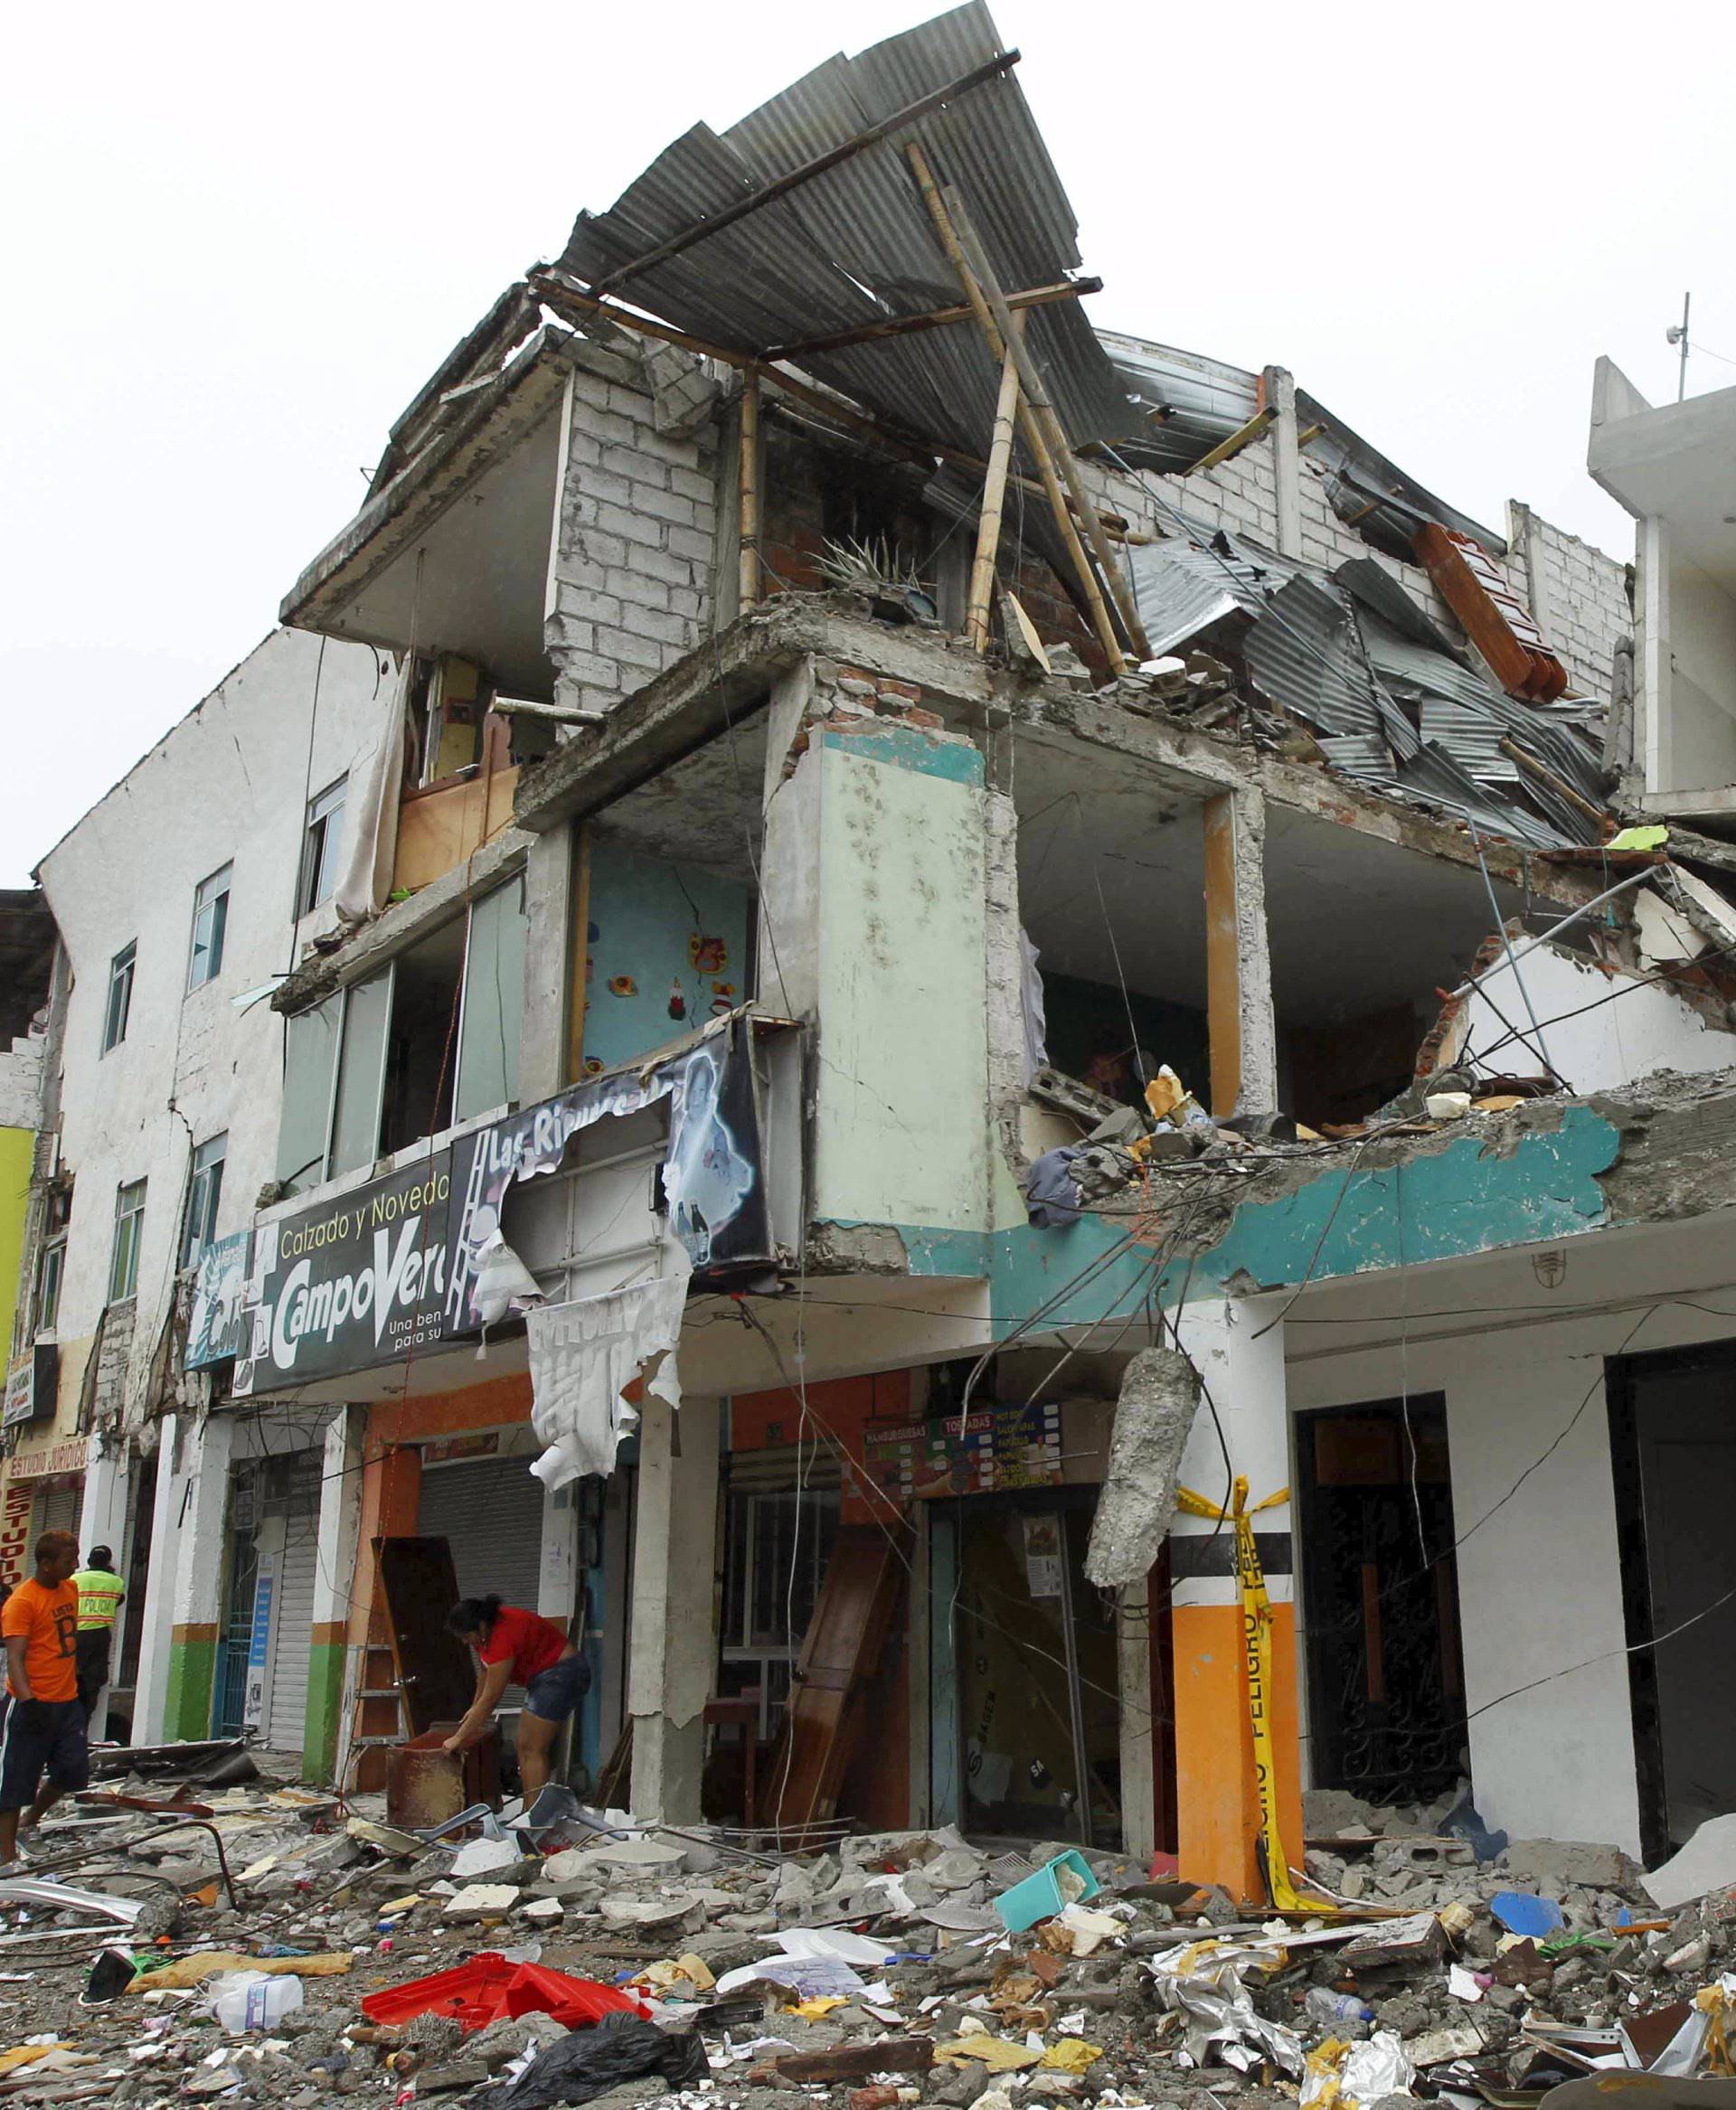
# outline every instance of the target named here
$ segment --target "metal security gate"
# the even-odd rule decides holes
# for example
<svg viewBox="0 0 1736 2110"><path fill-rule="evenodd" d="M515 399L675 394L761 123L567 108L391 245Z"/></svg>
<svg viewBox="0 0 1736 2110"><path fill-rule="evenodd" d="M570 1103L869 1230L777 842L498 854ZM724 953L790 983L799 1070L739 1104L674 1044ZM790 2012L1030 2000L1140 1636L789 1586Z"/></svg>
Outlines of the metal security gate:
<svg viewBox="0 0 1736 2110"><path fill-rule="evenodd" d="M505 1604L537 1611L541 1578L543 1487L530 1473L530 1455L438 1465L423 1470L417 1526L420 1535L445 1537L450 1548L458 1595L463 1598L498 1595ZM521 1689L514 1686L503 1697L502 1706L514 1706L522 1698Z"/></svg>
<svg viewBox="0 0 1736 2110"><path fill-rule="evenodd" d="M40 1498L38 1504L39 1517L31 1540L30 1558L33 1569L35 1540L50 1531L62 1531L76 1533L80 1511L81 1489L71 1487L52 1489Z"/></svg>
<svg viewBox="0 0 1736 2110"><path fill-rule="evenodd" d="M425 1469L420 1488L418 1531L421 1536L444 1536L450 1547L460 1597L499 1596L505 1603L536 1611L541 1577L543 1487L529 1472L529 1455L434 1465Z"/></svg>
<svg viewBox="0 0 1736 2110"><path fill-rule="evenodd" d="M268 1748L297 1751L303 1747L317 1567L318 1497L316 1485L310 1502L301 1489L282 1508L283 1541L277 1558L277 1587L271 1670L263 1740ZM322 1454L311 1454L316 1464Z"/></svg>

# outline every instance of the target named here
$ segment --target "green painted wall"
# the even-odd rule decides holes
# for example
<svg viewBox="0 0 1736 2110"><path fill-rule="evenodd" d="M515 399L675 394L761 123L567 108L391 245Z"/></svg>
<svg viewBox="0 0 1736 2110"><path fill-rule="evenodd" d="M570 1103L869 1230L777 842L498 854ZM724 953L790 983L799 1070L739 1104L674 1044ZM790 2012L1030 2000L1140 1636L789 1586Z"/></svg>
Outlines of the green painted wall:
<svg viewBox="0 0 1736 2110"><path fill-rule="evenodd" d="M986 1230L989 1220L986 1110L986 801L981 755L967 740L888 724L860 734L821 734L819 1024L815 1150L816 1214L824 1219Z"/></svg>
<svg viewBox="0 0 1736 2110"><path fill-rule="evenodd" d="M25 1236L34 1135L29 1129L0 1128L0 1325L6 1330L8 1343L7 1363L12 1360L11 1327L16 1302Z"/></svg>
<svg viewBox="0 0 1736 2110"><path fill-rule="evenodd" d="M311 1646L304 1738L302 1779L311 1783L329 1782L335 1776L346 1653L344 1643L316 1644Z"/></svg>
<svg viewBox="0 0 1736 2110"><path fill-rule="evenodd" d="M203 1740L210 1737L214 1675L217 1648L214 1639L171 1642L163 1735L164 1741Z"/></svg>

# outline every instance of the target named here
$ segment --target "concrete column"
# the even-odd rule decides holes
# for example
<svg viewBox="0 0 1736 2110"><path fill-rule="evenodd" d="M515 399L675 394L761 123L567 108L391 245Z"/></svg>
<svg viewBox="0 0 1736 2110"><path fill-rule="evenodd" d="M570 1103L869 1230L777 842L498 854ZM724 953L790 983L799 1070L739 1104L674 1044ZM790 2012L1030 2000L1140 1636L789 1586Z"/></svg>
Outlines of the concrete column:
<svg viewBox="0 0 1736 2110"><path fill-rule="evenodd" d="M699 1821L704 1709L712 1686L718 1644L714 1560L721 1412L717 1400L688 1400L678 1415L655 1396L646 1395L641 1424L628 1701L633 1730L631 1807L637 1815L678 1823Z"/></svg>
<svg viewBox="0 0 1736 2110"><path fill-rule="evenodd" d="M1147 1863L1157 1844L1156 1823L1156 1785L1155 1727L1151 1714L1152 1670L1150 1586L1145 1581L1122 1587L1117 1598L1117 1643L1118 1687L1121 1695L1119 1743L1123 1851L1135 1864Z"/></svg>
<svg viewBox="0 0 1736 2110"><path fill-rule="evenodd" d="M209 1736L224 1573L224 1531L231 1466L238 1423L234 1415L215 1414L185 1432L176 1468L168 1480L169 1509L155 1544L154 1569L167 1568L169 1652L160 1734L161 1740L199 1739ZM159 1493L165 1479L159 1468Z"/></svg>
<svg viewBox="0 0 1736 2110"><path fill-rule="evenodd" d="M1276 503L1276 538L1278 553L1298 558L1302 553L1302 526L1298 436L1294 376L1283 367L1267 366L1263 374L1266 404L1278 413L1272 429Z"/></svg>
<svg viewBox="0 0 1736 2110"><path fill-rule="evenodd" d="M1638 523L1636 550L1637 577L1636 644L1636 685L1638 724L1635 741L1636 754L1643 768L1645 794L1655 795L1675 789L1670 711L1671 660L1666 530L1660 516L1647 516Z"/></svg>
<svg viewBox="0 0 1736 2110"><path fill-rule="evenodd" d="M81 1505L78 1531L81 1561L94 1545L108 1544L120 1563L126 1559L127 1494L130 1483L130 1457L125 1447L107 1453L100 1448L102 1438L94 1435L88 1439Z"/></svg>
<svg viewBox="0 0 1736 2110"><path fill-rule="evenodd" d="M176 1540L174 1517L180 1491L176 1472L177 1446L185 1440L185 1418L165 1414L158 1423L157 1462L139 1659L135 1687L133 1740L137 1745L162 1742L171 1654L170 1639Z"/></svg>
<svg viewBox="0 0 1736 2110"><path fill-rule="evenodd" d="M1260 1815L1233 1530L1178 1513L1170 1536L1179 1861L1187 1877L1222 1885L1237 1899L1259 1899L1265 1891L1255 1851ZM1247 1477L1249 1508L1288 1488L1290 1474L1282 1325L1264 1305L1228 1299L1186 1307L1181 1314L1182 1342L1201 1373L1206 1395L1184 1455L1181 1484L1216 1504L1228 1502L1223 1447L1234 1474ZM1275 1616L1272 1638L1272 1690L1266 1699L1275 1749L1279 1826L1288 1860L1301 1866L1300 1747L1290 1504L1287 1500L1255 1517L1258 1547Z"/></svg>
<svg viewBox="0 0 1736 2110"><path fill-rule="evenodd" d="M326 1427L324 1443L310 1661L305 1720L302 1777L312 1783L335 1779L341 1727L346 1717L345 1697L351 1676L359 1670L359 1658L353 1665L348 1643L350 1610L355 1593L362 1504L363 1446L369 1412L365 1405L341 1407Z"/></svg>
<svg viewBox="0 0 1736 2110"><path fill-rule="evenodd" d="M1262 795L1250 787L1212 796L1203 804L1207 989L1211 1111L1221 1120L1234 1112L1271 1112L1278 1107L1277 1041L1264 884L1265 807Z"/></svg>
<svg viewBox="0 0 1736 2110"><path fill-rule="evenodd" d="M569 822L533 837L526 862L526 933L524 1005L520 1041L519 1096L521 1104L532 1104L560 1092L569 1081L566 1057L569 1022L573 996L573 826Z"/></svg>
<svg viewBox="0 0 1736 2110"><path fill-rule="evenodd" d="M127 1560L127 1493L130 1483L130 1455L124 1444L106 1454L101 1448L101 1438L94 1435L88 1439L80 1513L77 1530L81 1566L94 1546L106 1544L113 1551L118 1572L126 1576ZM106 1735L108 1687L105 1684L92 1714L90 1732L94 1739ZM111 1639L111 1665L118 1632L118 1623Z"/></svg>

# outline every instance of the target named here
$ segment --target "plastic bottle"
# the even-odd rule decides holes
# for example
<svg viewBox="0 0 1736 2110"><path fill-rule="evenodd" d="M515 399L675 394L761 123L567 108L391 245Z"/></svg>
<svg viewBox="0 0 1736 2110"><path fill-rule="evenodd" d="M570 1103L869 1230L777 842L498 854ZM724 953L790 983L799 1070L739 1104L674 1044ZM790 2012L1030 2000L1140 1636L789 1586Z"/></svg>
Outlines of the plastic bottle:
<svg viewBox="0 0 1736 2110"><path fill-rule="evenodd" d="M1344 2021L1373 2021L1373 2011L1368 2004L1354 1995L1337 1993L1328 1988L1316 1986L1309 1989L1305 2001L1306 2011L1315 2021L1324 2024Z"/></svg>
<svg viewBox="0 0 1736 2110"><path fill-rule="evenodd" d="M211 2004L217 2020L231 2036L272 2030L284 2016L304 2005L304 1989L300 1978L291 1973L269 1974L259 1972L242 1972L225 1974L215 1982Z"/></svg>

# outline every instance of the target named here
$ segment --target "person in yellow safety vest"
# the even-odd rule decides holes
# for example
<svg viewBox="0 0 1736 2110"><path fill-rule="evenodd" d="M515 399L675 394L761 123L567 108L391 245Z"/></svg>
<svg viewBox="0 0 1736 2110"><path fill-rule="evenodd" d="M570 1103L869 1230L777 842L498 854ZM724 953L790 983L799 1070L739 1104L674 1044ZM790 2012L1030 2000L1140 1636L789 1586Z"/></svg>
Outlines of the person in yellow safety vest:
<svg viewBox="0 0 1736 2110"><path fill-rule="evenodd" d="M94 1712L99 1697L109 1678L112 1632L118 1611L125 1597L125 1582L113 1569L113 1554L106 1545L90 1550L87 1564L71 1578L78 1591L78 1620L75 1642L78 1697L89 1722Z"/></svg>

